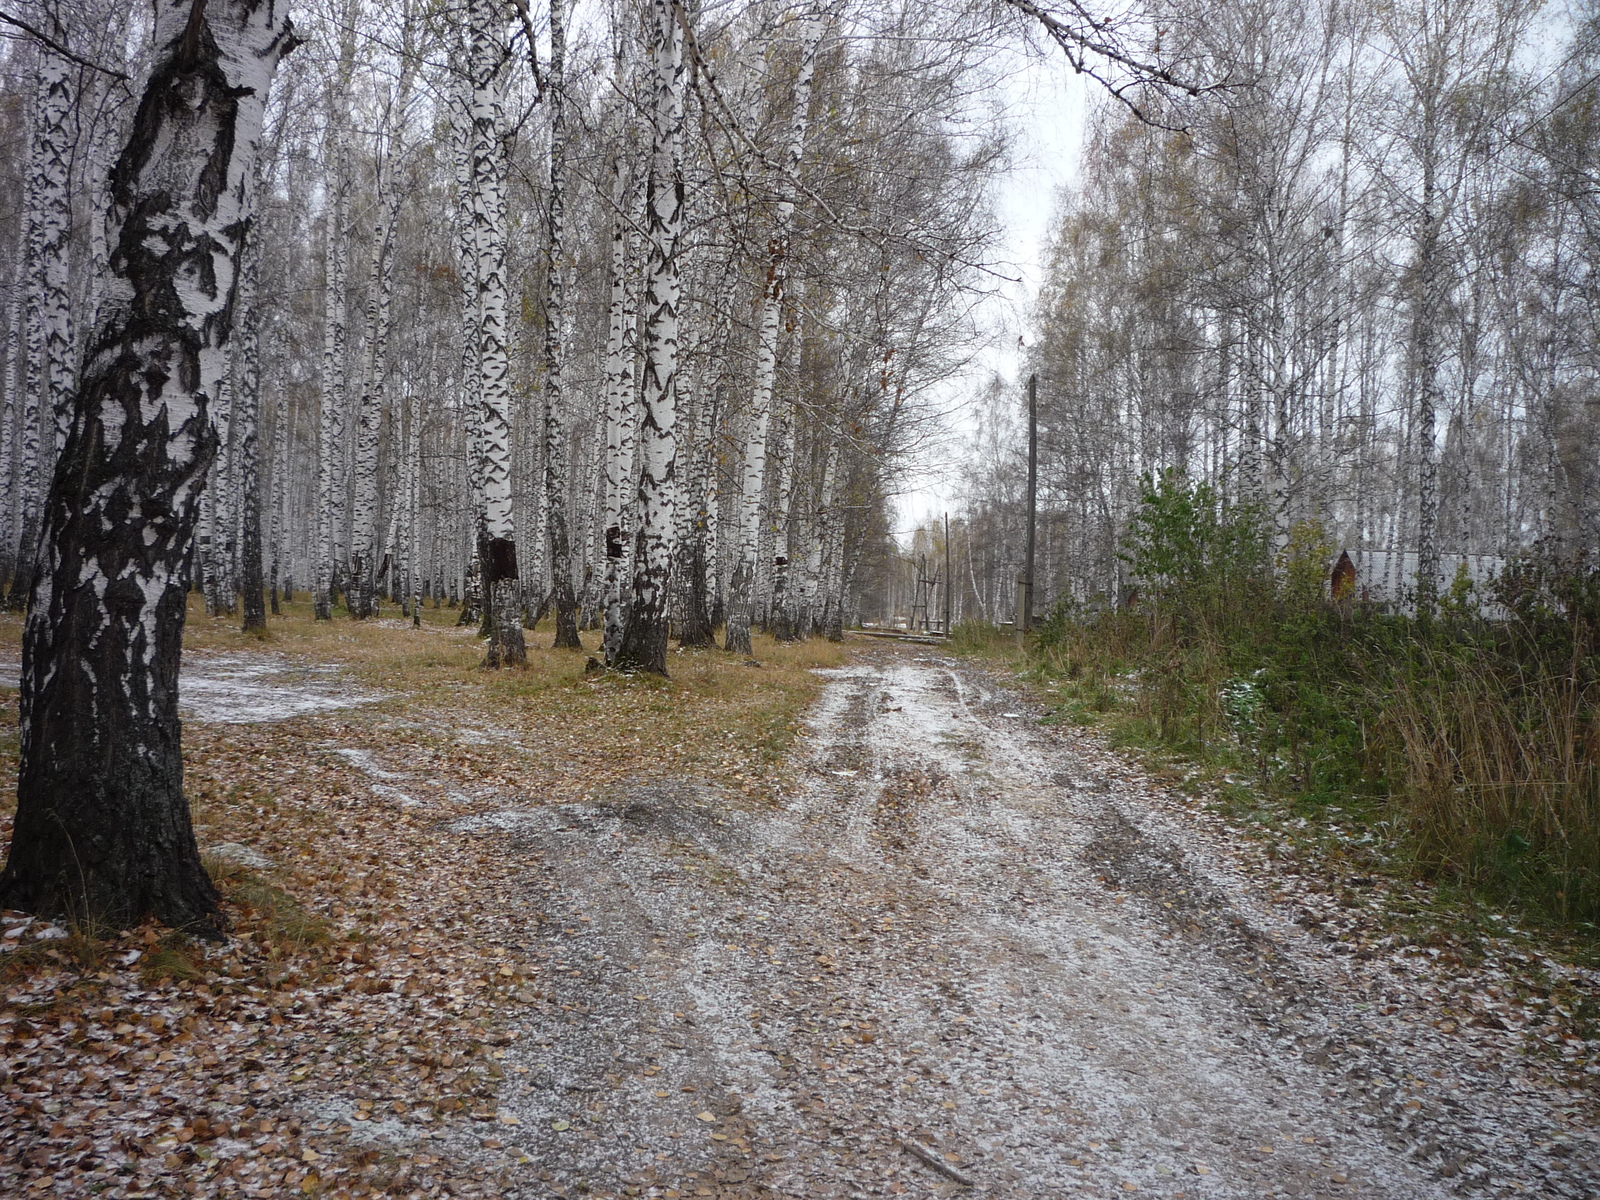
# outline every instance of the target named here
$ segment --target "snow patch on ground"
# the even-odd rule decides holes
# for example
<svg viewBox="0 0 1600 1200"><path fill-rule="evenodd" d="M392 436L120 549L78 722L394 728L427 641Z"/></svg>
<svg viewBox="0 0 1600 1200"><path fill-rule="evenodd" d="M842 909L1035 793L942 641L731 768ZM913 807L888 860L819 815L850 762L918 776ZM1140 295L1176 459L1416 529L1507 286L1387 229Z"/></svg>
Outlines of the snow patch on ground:
<svg viewBox="0 0 1600 1200"><path fill-rule="evenodd" d="M434 1135L419 1114L413 1114L410 1122L393 1116L372 1118L370 1108L358 1108L354 1102L344 1097L330 1097L311 1109L313 1120L347 1127L349 1140L356 1145L375 1145L404 1150Z"/></svg>
<svg viewBox="0 0 1600 1200"><path fill-rule="evenodd" d="M208 848L205 853L213 857L251 869L265 871L275 870L276 865L272 860L257 850L239 843L222 843Z"/></svg>
<svg viewBox="0 0 1600 1200"><path fill-rule="evenodd" d="M495 812L471 815L448 823L443 827L448 831L458 833L511 832L536 827L548 827L549 815L538 811L522 810L503 810Z"/></svg>
<svg viewBox="0 0 1600 1200"><path fill-rule="evenodd" d="M370 787L374 794L387 797L392 799L403 808L417 808L428 807L424 801L419 800L398 788L382 783L375 783Z"/></svg>
<svg viewBox="0 0 1600 1200"><path fill-rule="evenodd" d="M276 721L373 703L382 696L353 688L341 679L337 667L303 665L279 654L226 655L192 653L184 657L179 678L179 713L186 720L233 724L249 724ZM20 663L0 661L0 687L17 689L20 685Z"/></svg>
<svg viewBox="0 0 1600 1200"><path fill-rule="evenodd" d="M408 778L404 773L390 771L378 765L372 753L367 750L355 748L338 748L333 751L347 760L364 773L374 778L391 781Z"/></svg>

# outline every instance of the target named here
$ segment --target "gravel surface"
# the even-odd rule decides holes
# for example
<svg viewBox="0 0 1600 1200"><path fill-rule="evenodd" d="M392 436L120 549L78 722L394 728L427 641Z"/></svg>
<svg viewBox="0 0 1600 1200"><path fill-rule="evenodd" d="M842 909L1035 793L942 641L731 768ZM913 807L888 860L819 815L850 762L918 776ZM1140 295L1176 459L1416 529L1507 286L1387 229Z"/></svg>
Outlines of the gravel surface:
<svg viewBox="0 0 1600 1200"><path fill-rule="evenodd" d="M526 1165L515 1194L785 1196L1296 1196L1597 1195L1600 1165L1590 1097L1524 1068L1514 1035L1488 1027L1455 1037L1385 996L1424 989L1428 960L1344 953L1327 935L1295 923L1297 887L1207 816L1109 754L1093 735L1041 729L1023 700L970 668L903 648L874 647L831 677L801 746L803 778L784 809L751 811L694 779L640 780L593 803L508 810L447 827L458 837L494 840L514 869L495 876L505 923L546 966L544 1004L513 1015L497 1136L484 1143Z"/></svg>

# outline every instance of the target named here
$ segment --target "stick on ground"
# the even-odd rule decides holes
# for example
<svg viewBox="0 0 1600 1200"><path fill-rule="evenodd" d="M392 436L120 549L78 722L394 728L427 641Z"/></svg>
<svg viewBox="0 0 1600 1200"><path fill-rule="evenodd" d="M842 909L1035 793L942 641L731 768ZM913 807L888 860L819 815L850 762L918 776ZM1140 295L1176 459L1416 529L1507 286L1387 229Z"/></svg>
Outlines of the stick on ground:
<svg viewBox="0 0 1600 1200"><path fill-rule="evenodd" d="M899 1139L899 1145L930 1168L963 1186L971 1187L975 1185L972 1179L944 1162L935 1152L911 1140Z"/></svg>

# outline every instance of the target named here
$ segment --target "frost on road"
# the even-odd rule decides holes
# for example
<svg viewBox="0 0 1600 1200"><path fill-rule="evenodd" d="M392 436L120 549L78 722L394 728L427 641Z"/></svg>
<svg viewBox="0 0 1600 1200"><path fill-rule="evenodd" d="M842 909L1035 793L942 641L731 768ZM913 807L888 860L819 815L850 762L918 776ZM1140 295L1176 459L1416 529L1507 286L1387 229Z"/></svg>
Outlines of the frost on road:
<svg viewBox="0 0 1600 1200"><path fill-rule="evenodd" d="M565 1023L524 1015L500 1099L503 1134L538 1174L525 1194L690 1182L687 1194L817 1196L971 1194L1001 1196L1296 1196L1593 1195L1600 1182L1594 1141L1575 1119L1576 1099L1382 1006L1399 966L1353 961L1284 919L1267 894L1281 887L1228 846L1221 823L1192 820L1095 742L1039 729L1015 696L946 661L883 650L833 673L800 750L802 778L785 809L748 812L693 780L642 781L598 803L511 811L455 826L458 837L495 839L517 870L503 899L507 920L548 964L546 997Z"/></svg>

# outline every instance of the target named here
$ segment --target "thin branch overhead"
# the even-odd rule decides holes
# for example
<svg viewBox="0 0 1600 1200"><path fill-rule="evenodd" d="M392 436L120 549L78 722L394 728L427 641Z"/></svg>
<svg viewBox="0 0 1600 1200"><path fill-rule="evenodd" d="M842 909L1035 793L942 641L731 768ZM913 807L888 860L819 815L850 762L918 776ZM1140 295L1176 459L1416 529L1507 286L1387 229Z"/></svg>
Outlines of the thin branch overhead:
<svg viewBox="0 0 1600 1200"><path fill-rule="evenodd" d="M22 31L53 52L81 66L126 82L131 78L128 74L102 65L75 53L64 44L28 23L0 9L0 22L10 25Z"/></svg>

